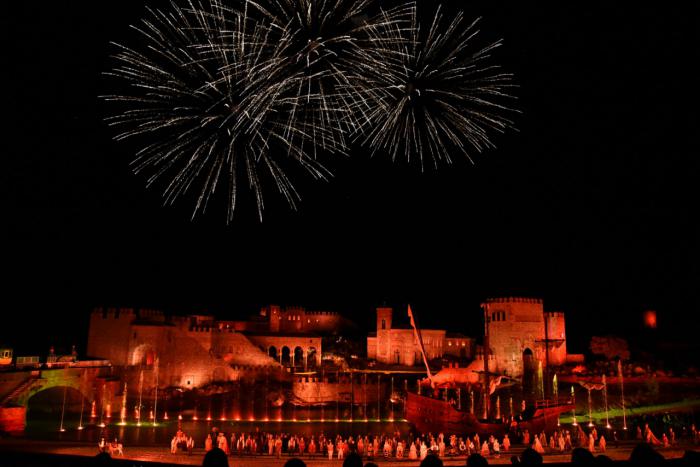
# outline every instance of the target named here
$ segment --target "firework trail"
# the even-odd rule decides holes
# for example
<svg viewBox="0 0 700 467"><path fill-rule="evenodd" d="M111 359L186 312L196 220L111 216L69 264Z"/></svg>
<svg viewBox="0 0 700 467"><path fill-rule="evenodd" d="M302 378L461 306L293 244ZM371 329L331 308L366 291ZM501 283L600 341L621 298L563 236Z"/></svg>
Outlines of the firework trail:
<svg viewBox="0 0 700 467"><path fill-rule="evenodd" d="M220 0L181 0L163 9L148 9L148 15L134 28L137 38L132 47L116 44L115 65L107 75L115 80L118 91L101 97L114 109L106 122L118 130L116 140L130 140L138 149L133 171L148 175L148 184L163 183L165 204L191 194L196 198L193 216L205 209L217 190L227 190L227 222L232 221L240 190L247 185L254 194L260 219L264 208L262 177L269 177L293 209L300 198L288 174L299 169L317 179L327 179L331 172L319 161L321 154L348 153L350 139L372 146L372 151L388 152L393 159L418 157L422 168L424 159L450 162L453 148L471 159L469 151L492 147L489 134L509 127L507 99L512 77L489 63L490 53L500 42L474 51L475 23L466 24L461 13L449 22L444 21L439 7L430 27L421 29L413 2L382 10L379 0L235 0L229 5Z"/></svg>
<svg viewBox="0 0 700 467"><path fill-rule="evenodd" d="M261 0L249 2L250 10L255 10L260 17L283 30L293 31L285 48L288 54L286 72L292 74L302 73L303 77L292 91L290 105L286 110L289 129L301 125L312 129L310 141L312 148L335 152L345 152L348 144L346 140L348 134L356 131L359 127L357 110L364 107L360 101L362 95L357 92L357 80L362 78L362 70L370 70L380 65L380 61L400 51L405 40L401 35L389 34L393 29L401 31L412 26L410 22L415 12L415 4L410 2L385 10L380 9L380 0ZM295 135L284 135L290 138Z"/></svg>
<svg viewBox="0 0 700 467"><path fill-rule="evenodd" d="M513 98L507 93L512 86L512 75L502 72L498 66L489 64L490 53L501 44L500 40L482 48L475 48L473 43L478 31L476 27L478 20L467 24L461 11L450 21L445 21L439 6L431 24L425 29L413 15L413 27L400 29L393 26L393 37L405 36L407 45L402 51L389 55L383 55L379 67L373 68L365 77L361 94L364 105L362 130L355 134L355 139L377 151L386 152L395 160L401 155L409 161L417 157L423 170L425 159L430 159L436 167L439 161L452 162L451 152L455 150L473 162L470 151L480 152L493 146L488 134L494 131L502 132L513 123L505 116L512 111L506 103ZM402 42L397 39L387 42L386 47L392 47Z"/></svg>
<svg viewBox="0 0 700 467"><path fill-rule="evenodd" d="M120 92L101 97L117 108L107 122L119 130L116 140L134 140L140 149L133 164L135 173L147 173L149 185L161 179L169 180L164 190L165 203L171 203L191 190L195 191L196 201L193 216L204 209L219 185L228 182L227 221L231 222L242 178L254 193L260 218L264 207L260 173L271 176L277 187L293 208L299 197L284 168L295 165L320 180L331 174L297 143L309 137L310 128L303 122L289 123L283 112L284 107L296 105L292 92L305 77L285 69L292 32L287 28L251 20L246 13L226 8L219 0L190 1L181 7L172 2L166 10L148 9L148 14L135 29L140 39L138 46L132 48L117 44L116 64L108 74L118 83ZM317 135L324 130L313 128Z"/></svg>

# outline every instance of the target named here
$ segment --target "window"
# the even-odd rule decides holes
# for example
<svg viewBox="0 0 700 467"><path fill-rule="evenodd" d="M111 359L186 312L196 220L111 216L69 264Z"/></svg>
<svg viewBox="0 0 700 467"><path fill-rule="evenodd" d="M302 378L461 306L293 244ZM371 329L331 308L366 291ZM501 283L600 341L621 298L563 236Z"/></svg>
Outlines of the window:
<svg viewBox="0 0 700 467"><path fill-rule="evenodd" d="M386 323L385 319L382 319L381 329L386 329Z"/></svg>

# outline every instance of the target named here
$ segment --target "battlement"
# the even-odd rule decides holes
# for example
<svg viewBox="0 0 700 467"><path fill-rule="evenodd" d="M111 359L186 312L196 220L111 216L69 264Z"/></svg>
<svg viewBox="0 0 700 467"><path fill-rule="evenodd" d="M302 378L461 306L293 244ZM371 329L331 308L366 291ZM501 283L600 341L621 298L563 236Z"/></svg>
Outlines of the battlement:
<svg viewBox="0 0 700 467"><path fill-rule="evenodd" d="M160 310L144 308L138 308L138 317L141 319L153 319L162 320L165 318L165 314Z"/></svg>
<svg viewBox="0 0 700 467"><path fill-rule="evenodd" d="M93 317L97 318L101 315L103 319L118 319L121 317L135 317L136 313L134 312L134 308L126 307L94 307L91 313Z"/></svg>
<svg viewBox="0 0 700 467"><path fill-rule="evenodd" d="M545 315L549 317L559 317L563 318L564 316L564 312L558 311L545 311Z"/></svg>
<svg viewBox="0 0 700 467"><path fill-rule="evenodd" d="M487 298L484 302L484 304L501 303L522 303L539 304L543 304L543 299L539 298L523 297L493 297Z"/></svg>
<svg viewBox="0 0 700 467"><path fill-rule="evenodd" d="M318 315L329 316L339 316L340 314L339 312L329 311L304 311L305 315L309 316L313 315L320 316Z"/></svg>

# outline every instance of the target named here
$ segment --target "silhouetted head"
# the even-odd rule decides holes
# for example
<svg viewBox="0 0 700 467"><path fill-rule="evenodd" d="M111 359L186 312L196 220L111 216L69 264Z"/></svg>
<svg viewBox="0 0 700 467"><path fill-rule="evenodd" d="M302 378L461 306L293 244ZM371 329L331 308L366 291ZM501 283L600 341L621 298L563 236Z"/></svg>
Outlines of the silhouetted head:
<svg viewBox="0 0 700 467"><path fill-rule="evenodd" d="M372 462L367 462L364 467L378 467L378 465L376 463Z"/></svg>
<svg viewBox="0 0 700 467"><path fill-rule="evenodd" d="M98 466L108 466L112 465L112 460L111 455L105 452L101 452L94 457L94 461L93 465Z"/></svg>
<svg viewBox="0 0 700 467"><path fill-rule="evenodd" d="M298 458L291 458L285 462L284 467L306 467L306 465L304 461Z"/></svg>
<svg viewBox="0 0 700 467"><path fill-rule="evenodd" d="M665 458L651 447L648 443L640 443L633 449L629 459L631 463L637 466L652 466L663 465Z"/></svg>
<svg viewBox="0 0 700 467"><path fill-rule="evenodd" d="M488 465L488 460L478 453L474 453L467 457L466 464L467 467L484 467Z"/></svg>
<svg viewBox="0 0 700 467"><path fill-rule="evenodd" d="M363 465L361 457L357 454L357 453L353 452L346 457L345 458L343 462L343 467L362 467Z"/></svg>
<svg viewBox="0 0 700 467"><path fill-rule="evenodd" d="M531 448L526 448L522 453L520 457L520 464L529 466L534 465L540 465L544 462L542 456L538 452Z"/></svg>
<svg viewBox="0 0 700 467"><path fill-rule="evenodd" d="M577 447L572 450L571 463L575 466L589 466L593 465L595 458L591 452L587 449L581 447Z"/></svg>
<svg viewBox="0 0 700 467"><path fill-rule="evenodd" d="M690 450L686 450L682 459L683 461L682 465L687 466L696 466L700 465L700 452Z"/></svg>
<svg viewBox="0 0 700 467"><path fill-rule="evenodd" d="M214 448L205 454L202 466L205 467L229 467L228 459L224 451L218 448Z"/></svg>
<svg viewBox="0 0 700 467"><path fill-rule="evenodd" d="M603 467L612 466L614 465L613 460L609 457L605 455L599 455L595 457L595 460L594 465Z"/></svg>
<svg viewBox="0 0 700 467"><path fill-rule="evenodd" d="M425 456L425 458L420 462L420 467L443 467L443 463L441 459L438 457L432 454Z"/></svg>

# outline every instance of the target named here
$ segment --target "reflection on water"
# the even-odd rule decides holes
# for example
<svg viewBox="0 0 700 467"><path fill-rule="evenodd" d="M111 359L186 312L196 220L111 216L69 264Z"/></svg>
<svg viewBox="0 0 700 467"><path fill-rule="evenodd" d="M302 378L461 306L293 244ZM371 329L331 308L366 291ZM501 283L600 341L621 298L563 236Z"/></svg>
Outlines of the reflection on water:
<svg viewBox="0 0 700 467"><path fill-rule="evenodd" d="M401 432L407 435L410 425L404 421L342 420L320 421L320 411L297 411L298 421L258 420L254 421L216 420L208 421L201 419L197 421L185 420L180 422L182 430L194 437L197 445L201 447L206 436L215 427L226 433L237 432L264 432L315 435L323 433L327 436L339 434L343 436ZM132 422L122 426L115 420L103 428L97 426L98 421L88 425L82 430L77 430L79 419L77 414L67 414L64 423L66 432L59 432L60 419L35 417L28 420L24 437L34 439L76 442L97 443L102 436L108 439L118 438L126 445L159 445L168 446L178 427L178 421L176 416L167 421L161 421L154 427L151 422L144 422L139 426Z"/></svg>

